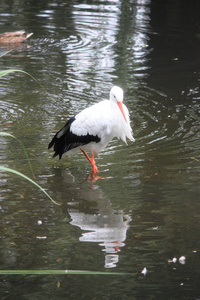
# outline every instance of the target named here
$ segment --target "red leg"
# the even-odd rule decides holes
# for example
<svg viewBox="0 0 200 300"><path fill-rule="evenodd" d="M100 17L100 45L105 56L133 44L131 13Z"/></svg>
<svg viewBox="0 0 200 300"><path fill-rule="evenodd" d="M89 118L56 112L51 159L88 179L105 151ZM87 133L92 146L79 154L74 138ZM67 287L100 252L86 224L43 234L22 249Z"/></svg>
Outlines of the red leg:
<svg viewBox="0 0 200 300"><path fill-rule="evenodd" d="M92 170L94 174L99 173L98 169L96 165L96 163L94 157L94 151L92 151L91 161L92 165Z"/></svg>
<svg viewBox="0 0 200 300"><path fill-rule="evenodd" d="M88 160L92 166L92 172L94 176L96 173L99 173L98 169L95 162L94 155L94 151L92 151L92 155L91 158L89 157L85 151L81 149L82 152Z"/></svg>

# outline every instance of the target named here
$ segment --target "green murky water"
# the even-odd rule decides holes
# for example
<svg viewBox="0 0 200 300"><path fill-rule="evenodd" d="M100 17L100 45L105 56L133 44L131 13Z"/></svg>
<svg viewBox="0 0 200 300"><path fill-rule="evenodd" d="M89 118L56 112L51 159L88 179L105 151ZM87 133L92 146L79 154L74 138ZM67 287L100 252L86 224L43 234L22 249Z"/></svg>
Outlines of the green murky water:
<svg viewBox="0 0 200 300"><path fill-rule="evenodd" d="M0 172L0 239L0 269L30 270L35 269L64 269L137 273L132 277L80 275L53 275L1 276L0 287L0 299L200 299L199 287L200 269L199 243L200 155L199 126L200 122L199 65L199 1L193 1L189 4L184 1L177 1L172 5L170 1L163 3L147 0L141 1L42 1L29 2L23 1L2 1L0 8L0 17L1 32L25 29L34 34L25 45L0 46L1 53L12 48L12 52L0 58L0 69L17 68L30 73L43 85L46 91L23 73L14 73L0 79L0 119L1 131L11 133L23 142L29 154L37 181L62 206L56 206L32 184L6 172ZM52 159L52 152L46 149L53 135L69 118L87 106L107 97L112 84L120 85L125 91L125 103L130 111L135 143L124 144L116 140L112 141L96 160L101 175L107 179L95 181L93 190L85 179L90 172L90 167L82 154L60 160ZM12 168L30 176L30 171L22 149L15 139L0 137L0 165ZM146 276L140 272L147 268ZM181 256L187 258L178 262Z"/></svg>

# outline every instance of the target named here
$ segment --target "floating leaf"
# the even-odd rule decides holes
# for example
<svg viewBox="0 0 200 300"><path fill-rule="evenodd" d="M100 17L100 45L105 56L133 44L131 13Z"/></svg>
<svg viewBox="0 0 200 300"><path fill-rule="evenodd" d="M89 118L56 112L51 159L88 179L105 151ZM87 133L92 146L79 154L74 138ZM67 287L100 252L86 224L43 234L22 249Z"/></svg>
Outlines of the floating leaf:
<svg viewBox="0 0 200 300"><path fill-rule="evenodd" d="M140 272L145 276L147 273L147 268L146 267Z"/></svg>
<svg viewBox="0 0 200 300"><path fill-rule="evenodd" d="M179 261L181 264L185 264L186 258L185 256L181 256L179 259Z"/></svg>
<svg viewBox="0 0 200 300"><path fill-rule="evenodd" d="M177 262L177 258L175 256L172 260L170 259L169 258L168 263L176 263Z"/></svg>

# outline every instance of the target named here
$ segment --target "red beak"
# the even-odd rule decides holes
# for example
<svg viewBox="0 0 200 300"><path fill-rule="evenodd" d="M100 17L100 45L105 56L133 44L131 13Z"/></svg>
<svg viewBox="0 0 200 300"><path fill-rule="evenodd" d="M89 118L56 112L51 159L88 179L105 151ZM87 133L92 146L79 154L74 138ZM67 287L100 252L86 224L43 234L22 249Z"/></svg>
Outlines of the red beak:
<svg viewBox="0 0 200 300"><path fill-rule="evenodd" d="M127 121L123 108L122 102L117 102L117 103L124 118L126 122L127 122Z"/></svg>

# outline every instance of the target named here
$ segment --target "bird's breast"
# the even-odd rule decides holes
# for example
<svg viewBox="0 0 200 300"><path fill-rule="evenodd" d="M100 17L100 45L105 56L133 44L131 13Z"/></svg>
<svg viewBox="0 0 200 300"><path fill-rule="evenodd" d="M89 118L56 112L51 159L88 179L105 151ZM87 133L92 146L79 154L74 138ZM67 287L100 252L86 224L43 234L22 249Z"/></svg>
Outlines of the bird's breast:
<svg viewBox="0 0 200 300"><path fill-rule="evenodd" d="M98 136L101 140L101 142L106 144L115 137L120 138L124 141L126 141L126 136L128 136L131 129L129 123L126 122L121 112L116 103L113 103L109 100L104 100L86 109L85 109L76 116L74 121L71 125L70 131L78 136L84 136L88 135ZM127 114L127 119L129 120L129 116ZM128 113L126 108L126 113Z"/></svg>

